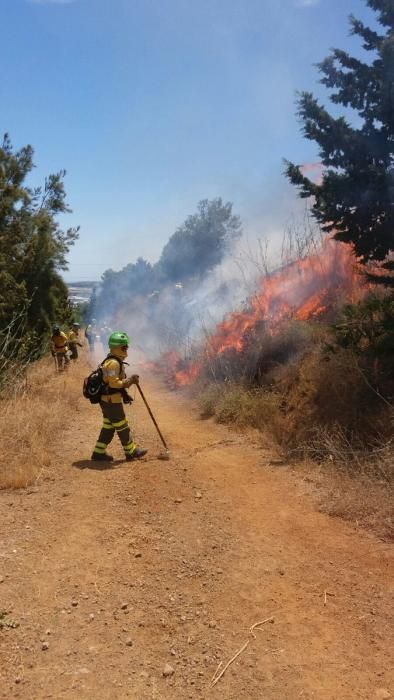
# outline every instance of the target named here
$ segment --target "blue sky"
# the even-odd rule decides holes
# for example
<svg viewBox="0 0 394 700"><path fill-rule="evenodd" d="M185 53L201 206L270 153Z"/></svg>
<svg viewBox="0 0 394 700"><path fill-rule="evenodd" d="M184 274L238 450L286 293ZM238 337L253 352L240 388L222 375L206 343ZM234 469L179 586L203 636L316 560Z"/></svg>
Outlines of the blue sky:
<svg viewBox="0 0 394 700"><path fill-rule="evenodd" d="M16 148L31 142L36 152L35 180L64 167L67 171L66 188L73 213L65 218L65 225L81 225L80 240L71 252L68 279L97 279L107 267L119 268L141 256L155 262L165 242L202 198L222 197L233 202L249 237L279 234L299 205L295 193L283 176L283 156L300 163L317 160L316 147L303 139L295 113L295 91L307 89L327 99L314 64L324 58L332 47L340 47L360 56L360 42L349 35L348 14L353 13L370 24L373 17L362 0L133 0L0 0L3 28L0 49L2 76L0 83L0 131L8 131Z"/></svg>

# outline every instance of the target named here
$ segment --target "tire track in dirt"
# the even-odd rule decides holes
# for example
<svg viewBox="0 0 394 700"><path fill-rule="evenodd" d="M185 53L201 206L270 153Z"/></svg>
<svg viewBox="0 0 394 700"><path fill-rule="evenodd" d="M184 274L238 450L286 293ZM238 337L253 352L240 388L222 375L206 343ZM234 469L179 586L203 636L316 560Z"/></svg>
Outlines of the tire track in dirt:
<svg viewBox="0 0 394 700"><path fill-rule="evenodd" d="M114 699L200 699L210 698L252 700L373 698L394 696L392 665L393 631L392 625L393 565L392 549L374 538L317 512L301 481L287 468L276 470L268 466L269 453L251 438L231 433L227 428L197 419L191 403L152 382L145 386L162 429L171 444L172 461L160 462L151 448L148 459L132 465L117 461L113 469L94 469L87 460L100 423L97 410L81 400L78 414L60 444L54 444L53 463L38 485L23 492L0 492L0 607L19 623L19 628L0 630L0 698L39 699L43 698ZM274 614L274 622L265 625L213 689L209 683L220 662L226 663L247 639L250 625ZM139 440L149 447L157 442L140 401L136 401L132 410ZM78 377L69 377L66 390L79 390ZM167 677L162 676L166 663L172 668ZM121 455L118 445L112 452Z"/></svg>

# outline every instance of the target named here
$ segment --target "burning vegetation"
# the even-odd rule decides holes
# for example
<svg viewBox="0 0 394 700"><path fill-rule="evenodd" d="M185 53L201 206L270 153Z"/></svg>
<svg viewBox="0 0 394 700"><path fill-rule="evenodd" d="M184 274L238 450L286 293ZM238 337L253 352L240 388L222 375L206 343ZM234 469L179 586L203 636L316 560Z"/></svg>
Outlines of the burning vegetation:
<svg viewBox="0 0 394 700"><path fill-rule="evenodd" d="M392 456L394 379L392 361L394 349L394 300L389 292L371 284L349 245L341 244L327 238L319 249L262 278L255 293L240 310L231 313L206 336L204 341L191 348L187 358L174 349L165 353L150 367L161 374L172 388L190 386L199 396L202 417L214 416L220 422L255 428L271 436L288 456L340 461L349 469L369 471L388 481L393 479Z"/></svg>
<svg viewBox="0 0 394 700"><path fill-rule="evenodd" d="M368 289L361 277L361 271L350 246L336 244L327 238L320 249L309 255L284 266L275 272L262 278L259 283L256 293L249 299L244 310L231 312L207 338L204 346L196 350L197 359L186 361L173 349L161 360L160 367L167 361L167 376L173 373L172 382L175 386L182 386L193 383L208 367L212 368L218 359L229 366L237 362L237 355L241 363L252 344L257 354L262 336L273 338L285 334L290 322L299 321L314 321L333 319L337 309L345 300L354 302L362 298ZM221 378L228 380L233 378L221 372ZM270 345L276 345L273 339ZM250 363L246 363L245 369Z"/></svg>

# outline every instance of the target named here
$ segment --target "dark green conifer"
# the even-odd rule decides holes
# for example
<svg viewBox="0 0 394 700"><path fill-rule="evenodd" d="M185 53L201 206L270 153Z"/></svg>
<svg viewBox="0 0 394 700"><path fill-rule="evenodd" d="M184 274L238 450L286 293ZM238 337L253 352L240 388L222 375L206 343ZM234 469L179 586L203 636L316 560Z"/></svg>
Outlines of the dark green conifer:
<svg viewBox="0 0 394 700"><path fill-rule="evenodd" d="M317 143L323 170L322 181L316 184L303 174L302 167L286 161L286 173L291 182L299 188L300 196L304 198L313 197L312 212L324 231L331 233L336 240L353 244L356 255L370 268L370 274L375 278L374 266L378 264L383 268L376 280L394 286L394 263L392 257L394 249L394 0L366 0L368 6L374 11L381 30L375 31L354 17L350 17L352 34L361 37L367 56L364 62L337 48L318 65L322 82L331 92L330 99L334 104L353 109L358 116L354 121L343 116L333 117L310 92L301 93L298 104L305 137Z"/></svg>

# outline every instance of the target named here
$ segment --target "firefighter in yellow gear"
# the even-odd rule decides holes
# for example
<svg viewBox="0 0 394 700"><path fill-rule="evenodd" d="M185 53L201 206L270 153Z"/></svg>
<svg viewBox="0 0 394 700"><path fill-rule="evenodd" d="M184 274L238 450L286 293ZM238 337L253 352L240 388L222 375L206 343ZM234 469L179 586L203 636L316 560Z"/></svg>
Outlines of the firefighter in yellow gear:
<svg viewBox="0 0 394 700"><path fill-rule="evenodd" d="M62 371L67 367L69 363L68 350L68 339L66 334L60 330L60 326L54 326L52 330L51 345L51 349L52 355L55 359L57 371Z"/></svg>
<svg viewBox="0 0 394 700"><path fill-rule="evenodd" d="M113 457L106 453L106 449L112 440L116 431L124 450L126 460L129 461L143 457L147 453L146 449L139 448L132 439L128 422L124 410L123 403L131 403L132 399L128 395L126 389L133 384L138 384L139 378L137 374L127 378L124 368L124 362L127 356L129 341L128 335L123 332L115 332L110 335L108 342L110 352L102 364L103 377L105 388L100 401L100 405L103 416L103 425L92 454L91 459L97 461L112 461Z"/></svg>
<svg viewBox="0 0 394 700"><path fill-rule="evenodd" d="M80 323L73 323L71 329L68 334L68 345L70 352L70 359L74 361L78 359L78 346L83 348L83 344L79 341L79 333Z"/></svg>

